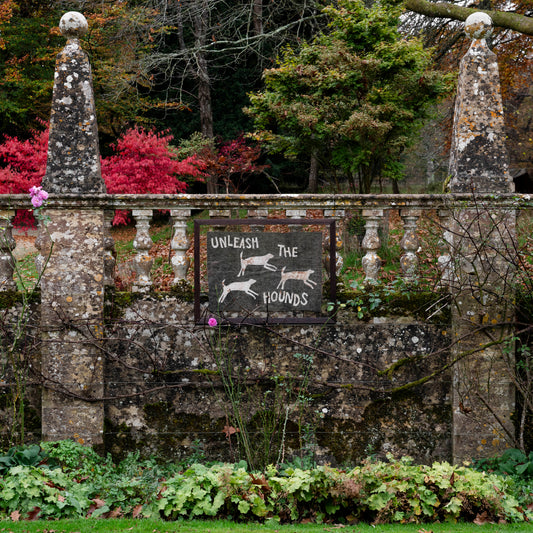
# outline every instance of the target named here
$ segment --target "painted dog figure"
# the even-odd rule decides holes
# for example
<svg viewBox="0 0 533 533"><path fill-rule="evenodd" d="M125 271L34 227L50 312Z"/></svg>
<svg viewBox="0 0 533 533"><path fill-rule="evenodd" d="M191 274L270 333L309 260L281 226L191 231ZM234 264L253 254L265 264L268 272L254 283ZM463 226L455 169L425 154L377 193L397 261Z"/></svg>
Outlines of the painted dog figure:
<svg viewBox="0 0 533 533"><path fill-rule="evenodd" d="M241 250L240 257L240 269L238 277L244 275L245 271L248 266L261 266L270 271L275 271L278 269L273 265L269 264L269 260L275 257L271 253L261 256L252 256L247 258L243 258Z"/></svg>
<svg viewBox="0 0 533 533"><path fill-rule="evenodd" d="M314 270L296 271L285 272L285 267L283 267L281 271L281 279L276 289L282 288L280 289L284 290L285 283L289 280L303 281L304 285L313 288L318 284L309 278L314 272Z"/></svg>
<svg viewBox="0 0 533 533"><path fill-rule="evenodd" d="M251 289L251 285L257 282L255 279L250 279L246 281L235 282L225 285L225 280L222 281L222 293L218 301L219 303L223 303L229 293L239 291L243 292L248 295L253 297L255 299L259 294Z"/></svg>

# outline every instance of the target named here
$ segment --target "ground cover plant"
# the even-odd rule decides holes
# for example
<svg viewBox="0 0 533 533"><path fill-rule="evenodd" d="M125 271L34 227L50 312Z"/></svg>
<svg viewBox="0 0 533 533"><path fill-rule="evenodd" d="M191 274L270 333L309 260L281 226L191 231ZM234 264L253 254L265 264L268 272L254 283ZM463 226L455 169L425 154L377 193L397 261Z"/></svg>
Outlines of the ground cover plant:
<svg viewBox="0 0 533 533"><path fill-rule="evenodd" d="M116 518L141 518L170 520L203 518L229 519L237 522L314 523L351 525L360 524L451 522L466 521L480 523L517 523L533 519L533 481L527 477L520 478L479 472L465 466L455 466L445 463L435 463L431 466L413 465L409 458L395 459L389 456L388 461L366 461L349 471L322 466L306 470L290 465L270 466L261 472L249 472L245 462L234 464L213 464L187 463L159 465L155 459L140 460L138 454L131 454L118 464L71 440L43 444L46 457L58 461L62 468L50 468L48 464L29 465L24 461L9 466L0 477L0 519L13 521L43 519Z"/></svg>

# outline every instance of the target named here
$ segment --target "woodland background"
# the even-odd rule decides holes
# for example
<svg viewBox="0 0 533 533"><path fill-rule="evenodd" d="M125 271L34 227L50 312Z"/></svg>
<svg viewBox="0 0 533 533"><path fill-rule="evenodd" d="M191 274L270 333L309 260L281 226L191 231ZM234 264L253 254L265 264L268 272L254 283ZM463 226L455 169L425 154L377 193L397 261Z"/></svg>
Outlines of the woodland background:
<svg viewBox="0 0 533 533"><path fill-rule="evenodd" d="M0 193L25 192L43 176L46 158L46 123L50 115L55 57L66 42L57 28L62 13L72 10L82 11L89 21L89 32L81 42L92 63L104 175L110 192L249 192L304 191L367 192L397 185L407 192L440 191L447 172L447 154L453 110L453 81L460 59L469 45L461 24L467 14L458 3L456 13L448 3L450 19L439 17L441 5L420 0L388 1L379 4L320 0L170 0L80 1L3 0L0 4L0 133L5 135L0 150ZM376 138L373 144L364 145L365 130L356 131L337 153L338 139L323 125L336 120L322 113L307 120L301 101L282 99L282 118L269 116L257 102L270 91L279 92L278 82L300 94L315 83L305 79L311 66L327 64L328 74L315 82L322 86L318 99L329 91L336 98L353 85L341 85L345 64L332 68L320 49L338 57L339 39L347 43L348 53L358 55L363 63L370 57L383 57L383 41L394 47L406 39L418 38L417 52L393 50L387 74L392 80L398 71L420 60L415 69L432 73L432 92L420 117L407 110L404 127L418 133ZM508 1L465 2L471 8L514 11L519 16L510 22L500 17L490 43L499 60L512 169L533 169L532 113L532 0ZM379 146L387 145L389 159L402 164L392 167L382 158L364 159ZM360 18L347 30L343 22L355 5ZM276 144L265 132L271 132L291 146ZM352 34L355 27L361 38L361 50ZM377 131L376 123L371 122L366 131ZM303 94L311 103L317 94ZM347 101L358 102L354 96L346 93ZM364 164L371 178L364 181ZM375 7L384 7L377 20ZM388 106L384 113L397 117ZM389 99L386 105L403 106ZM406 175L411 178L409 184L402 183ZM421 57L431 51L431 60ZM385 78L381 70L376 80Z"/></svg>

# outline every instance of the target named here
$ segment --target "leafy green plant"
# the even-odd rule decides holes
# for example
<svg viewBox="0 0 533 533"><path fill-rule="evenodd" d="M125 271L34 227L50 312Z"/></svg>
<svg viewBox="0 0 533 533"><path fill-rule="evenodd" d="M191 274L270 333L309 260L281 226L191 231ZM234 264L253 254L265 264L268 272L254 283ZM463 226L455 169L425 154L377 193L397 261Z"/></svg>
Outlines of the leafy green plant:
<svg viewBox="0 0 533 533"><path fill-rule="evenodd" d="M35 444L36 445L20 445L10 448L5 455L0 455L0 475L3 475L12 468L20 465L25 466L38 466L42 468L59 468L58 462L43 449L39 445Z"/></svg>
<svg viewBox="0 0 533 533"><path fill-rule="evenodd" d="M346 523L358 522L393 523L457 521L497 522L502 520L516 522L533 519L533 512L527 509L531 504L531 484L519 483L517 477L496 475L443 463L435 463L431 466L414 465L407 456L398 461L389 456L388 462L368 461L348 471L322 466L310 469L288 466L279 469L271 465L260 473L247 471L246 463L205 465L195 463L182 472L173 465L159 465L155 459L140 460L138 454L131 454L116 466L107 458L92 475L83 475L87 468L64 470L19 465L9 469L0 479L0 518L14 514L20 518L110 517L125 516L169 519L203 517L231 518L235 521L254 519L287 522L304 521ZM78 449L66 444L62 450L63 459L73 465L80 456Z"/></svg>
<svg viewBox="0 0 533 533"><path fill-rule="evenodd" d="M104 459L94 451L91 447L85 446L73 440L62 440L60 441L50 441L42 443L43 450L52 458L58 462L65 471L76 471L82 474L90 473L94 472L95 468L99 467L105 463Z"/></svg>
<svg viewBox="0 0 533 533"><path fill-rule="evenodd" d="M0 480L0 517L2 514L26 518L61 518L83 516L91 504L88 494L91 489L90 485L77 482L60 470L52 470L20 465L12 468Z"/></svg>
<svg viewBox="0 0 533 533"><path fill-rule="evenodd" d="M529 455L518 449L508 449L500 456L484 459L475 460L473 464L477 470L491 472L498 474L522 476L533 480L533 450Z"/></svg>
<svg viewBox="0 0 533 533"><path fill-rule="evenodd" d="M353 308L357 314L357 318L361 320L368 316L379 308L383 302L381 291L381 286L378 282L373 282L366 285L358 280L352 280L349 285L354 291L352 296L344 302L337 302L336 307L341 309L346 308ZM327 309L328 311L332 311L335 307L334 303L329 303Z"/></svg>

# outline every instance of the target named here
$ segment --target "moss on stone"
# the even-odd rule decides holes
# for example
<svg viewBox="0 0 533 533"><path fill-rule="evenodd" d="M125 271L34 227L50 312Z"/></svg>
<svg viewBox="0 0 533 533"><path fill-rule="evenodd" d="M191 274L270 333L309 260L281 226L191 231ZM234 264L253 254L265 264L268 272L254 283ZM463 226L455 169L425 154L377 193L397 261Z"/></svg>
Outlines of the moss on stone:
<svg viewBox="0 0 533 533"><path fill-rule="evenodd" d="M23 301L21 292L16 291L2 291L0 294L0 309L9 309L13 307L18 303Z"/></svg>
<svg viewBox="0 0 533 533"><path fill-rule="evenodd" d="M385 376L391 379L394 375L396 371L404 367L417 362L423 359L424 355L419 355L413 356L403 358L395 362L387 368L383 370L377 372L377 376Z"/></svg>
<svg viewBox="0 0 533 533"><path fill-rule="evenodd" d="M362 311L364 320L368 320L374 317L389 316L405 316L435 323L449 323L451 319L450 309L444 293L426 292L406 292L386 293L381 289L369 289L369 293L342 288L337 294L337 301L342 304L353 303L346 306L348 310L353 306L354 312ZM376 307L372 309L377 298L381 301Z"/></svg>
<svg viewBox="0 0 533 533"><path fill-rule="evenodd" d="M128 453L137 450L140 442L132 435L131 428L124 423L119 424L115 424L110 420L106 418L104 421L104 448L105 452L111 454L114 461L120 461L124 459Z"/></svg>
<svg viewBox="0 0 533 533"><path fill-rule="evenodd" d="M24 297L23 293L19 291L0 291L0 309L9 309L15 306L15 305L23 303ZM27 301L28 304L40 303L40 290L37 289L31 292Z"/></svg>
<svg viewBox="0 0 533 533"><path fill-rule="evenodd" d="M117 291L112 287L107 287L105 290L105 294L104 305L106 321L114 322L123 316L125 309L131 306L136 301L142 298L143 294L126 291Z"/></svg>
<svg viewBox="0 0 533 533"><path fill-rule="evenodd" d="M170 291L170 295L177 297L180 300L184 302L193 302L194 298L194 292L193 288L190 283L185 280L179 280L177 284L173 285Z"/></svg>

